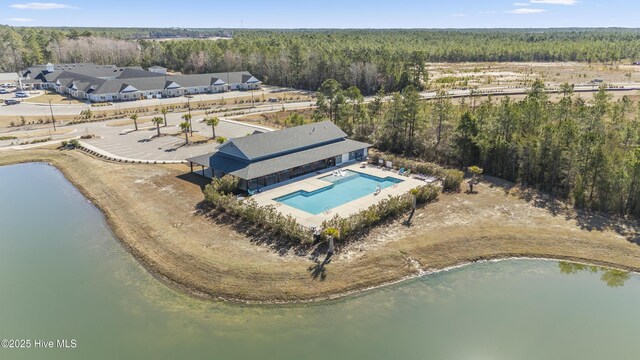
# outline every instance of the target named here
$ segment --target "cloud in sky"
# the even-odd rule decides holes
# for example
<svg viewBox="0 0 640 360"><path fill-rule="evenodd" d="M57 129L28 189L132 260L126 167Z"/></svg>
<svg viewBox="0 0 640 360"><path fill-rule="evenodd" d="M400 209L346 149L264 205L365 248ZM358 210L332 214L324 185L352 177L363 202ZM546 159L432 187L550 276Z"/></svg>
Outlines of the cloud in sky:
<svg viewBox="0 0 640 360"><path fill-rule="evenodd" d="M527 6L531 5L529 4L531 3L523 2L517 2L512 4L515 6L522 7Z"/></svg>
<svg viewBox="0 0 640 360"><path fill-rule="evenodd" d="M531 3L536 4L542 4L561 5L574 5L579 1L575 0L530 0Z"/></svg>
<svg viewBox="0 0 640 360"><path fill-rule="evenodd" d="M31 2L29 3L18 3L9 5L10 8L25 10L43 10L66 9L75 9L76 7L70 5L58 3L53 3L49 2L45 3L41 2Z"/></svg>
<svg viewBox="0 0 640 360"><path fill-rule="evenodd" d="M20 22L18 23L30 22L34 20L30 18L24 18L16 17L14 18L9 18L5 20L8 22Z"/></svg>
<svg viewBox="0 0 640 360"><path fill-rule="evenodd" d="M543 9L531 8L517 8L519 9L509 10L511 11L506 11L506 13L517 14L521 15L528 14L537 14L546 12L548 10Z"/></svg>

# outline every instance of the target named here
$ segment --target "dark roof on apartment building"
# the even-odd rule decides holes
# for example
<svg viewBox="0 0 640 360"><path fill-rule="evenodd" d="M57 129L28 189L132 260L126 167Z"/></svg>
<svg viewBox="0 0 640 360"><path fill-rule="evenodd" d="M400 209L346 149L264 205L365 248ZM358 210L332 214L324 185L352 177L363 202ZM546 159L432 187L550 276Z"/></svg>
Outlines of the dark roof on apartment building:
<svg viewBox="0 0 640 360"><path fill-rule="evenodd" d="M208 87L218 83L218 85L246 83L250 84L261 82L247 71L218 73L179 75L169 75L147 71L139 67L117 67L113 65L98 65L90 63L81 63L79 64L63 64L53 65L54 71L47 71L47 65L33 66L22 71L21 75L26 78L35 79L49 83L56 83L71 88L75 85L76 89L87 93L104 94L115 94L127 89L134 89L131 91L143 91L164 90L174 83L173 88L202 87Z"/></svg>
<svg viewBox="0 0 640 360"><path fill-rule="evenodd" d="M42 76L46 77L47 81L55 81L58 75L64 72L70 72L81 75L97 78L114 77L118 77L125 68L124 67L120 68L113 65L98 65L91 63L79 63L75 64L59 64L53 65L54 72L47 71L47 65L38 65L32 66L22 71L21 74L24 77L28 77L33 79Z"/></svg>

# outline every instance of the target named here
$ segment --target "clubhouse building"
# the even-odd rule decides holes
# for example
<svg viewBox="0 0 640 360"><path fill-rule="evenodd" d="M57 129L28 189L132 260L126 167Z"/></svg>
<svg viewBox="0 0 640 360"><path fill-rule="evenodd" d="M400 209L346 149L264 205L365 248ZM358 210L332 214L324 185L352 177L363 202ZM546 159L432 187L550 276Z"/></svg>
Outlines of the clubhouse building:
<svg viewBox="0 0 640 360"><path fill-rule="evenodd" d="M62 94L67 94L75 98L95 102L124 101L182 96L187 95L224 92L234 90L250 90L259 89L262 82L246 71L217 73L179 75L168 74L165 68L158 66L154 66L146 70L140 67L118 67L114 65L98 65L90 63L66 64L53 64L49 63L45 65L38 65L27 68L20 72L21 82L26 88L54 90Z"/></svg>
<svg viewBox="0 0 640 360"><path fill-rule="evenodd" d="M249 192L294 178L345 163L363 160L367 155L370 144L348 139L345 133L329 120L270 132L257 133L229 140L217 147L215 152L187 159L193 168L194 164L209 168L212 176L220 178L225 175L231 175L237 177L240 181L240 188Z"/></svg>

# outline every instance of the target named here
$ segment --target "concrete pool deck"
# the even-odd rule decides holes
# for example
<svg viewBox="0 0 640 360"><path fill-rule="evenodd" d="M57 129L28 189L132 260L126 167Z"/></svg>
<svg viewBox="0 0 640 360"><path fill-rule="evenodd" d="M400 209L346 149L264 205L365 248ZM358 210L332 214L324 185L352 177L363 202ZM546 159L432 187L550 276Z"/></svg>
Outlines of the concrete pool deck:
<svg viewBox="0 0 640 360"><path fill-rule="evenodd" d="M331 182L318 179L334 171L335 167L277 184L272 187L263 188L263 191L250 197L262 206L275 206L282 214L293 216L301 225L309 227L319 226L323 221L328 220L337 215L347 217L367 208L390 196L403 195L413 188L426 184L425 181L400 175L395 170L385 170L369 165L363 168L360 163L353 163L338 167L343 170L349 170L382 178L389 177L402 180L402 182L384 189L377 195L370 194L331 209L326 212L315 215L273 200L279 197L301 190L310 192L331 185Z"/></svg>

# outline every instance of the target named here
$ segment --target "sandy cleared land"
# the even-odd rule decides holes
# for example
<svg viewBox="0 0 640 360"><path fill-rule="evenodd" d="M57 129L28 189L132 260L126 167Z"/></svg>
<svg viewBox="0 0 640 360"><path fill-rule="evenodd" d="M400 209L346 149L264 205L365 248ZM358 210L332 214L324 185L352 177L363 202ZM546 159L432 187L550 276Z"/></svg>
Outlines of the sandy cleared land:
<svg viewBox="0 0 640 360"><path fill-rule="evenodd" d="M125 247L150 271L166 283L195 295L210 298L254 302L300 301L332 298L471 261L519 256L565 259L640 271L640 250L638 233L630 224L616 222L604 217L577 213L558 204L555 208L534 193L521 193L506 183L490 179L479 185L477 194L441 195L440 201L417 211L412 227L403 226L400 221L375 229L367 238L339 248L331 262L324 268L318 268L310 255L315 249L299 249L262 235L261 230L220 216L210 218L199 213L196 208L203 198L201 191L202 178L186 174L188 170L184 165L139 165L105 162L76 150L35 149L16 152L0 152L0 165L22 162L41 161L52 163L94 203L102 210L113 232Z"/></svg>
<svg viewBox="0 0 640 360"><path fill-rule="evenodd" d="M495 85L500 84L514 83L528 79L542 78L547 82L561 83L565 82L574 83L585 83L597 78L601 79L605 82L634 82L640 80L640 67L628 64L613 64L566 62L504 62L500 63L428 63L427 67L430 76L433 80L449 76L460 77L467 77L478 85L486 84L487 80Z"/></svg>
<svg viewBox="0 0 640 360"><path fill-rule="evenodd" d="M300 109L298 110L286 110L284 111L280 110L271 112L267 112L256 114L252 114L244 115L234 118L246 123L260 125L264 125L272 127L280 128L284 127L285 120L293 113L298 113L306 119L310 119L314 112L314 109Z"/></svg>

